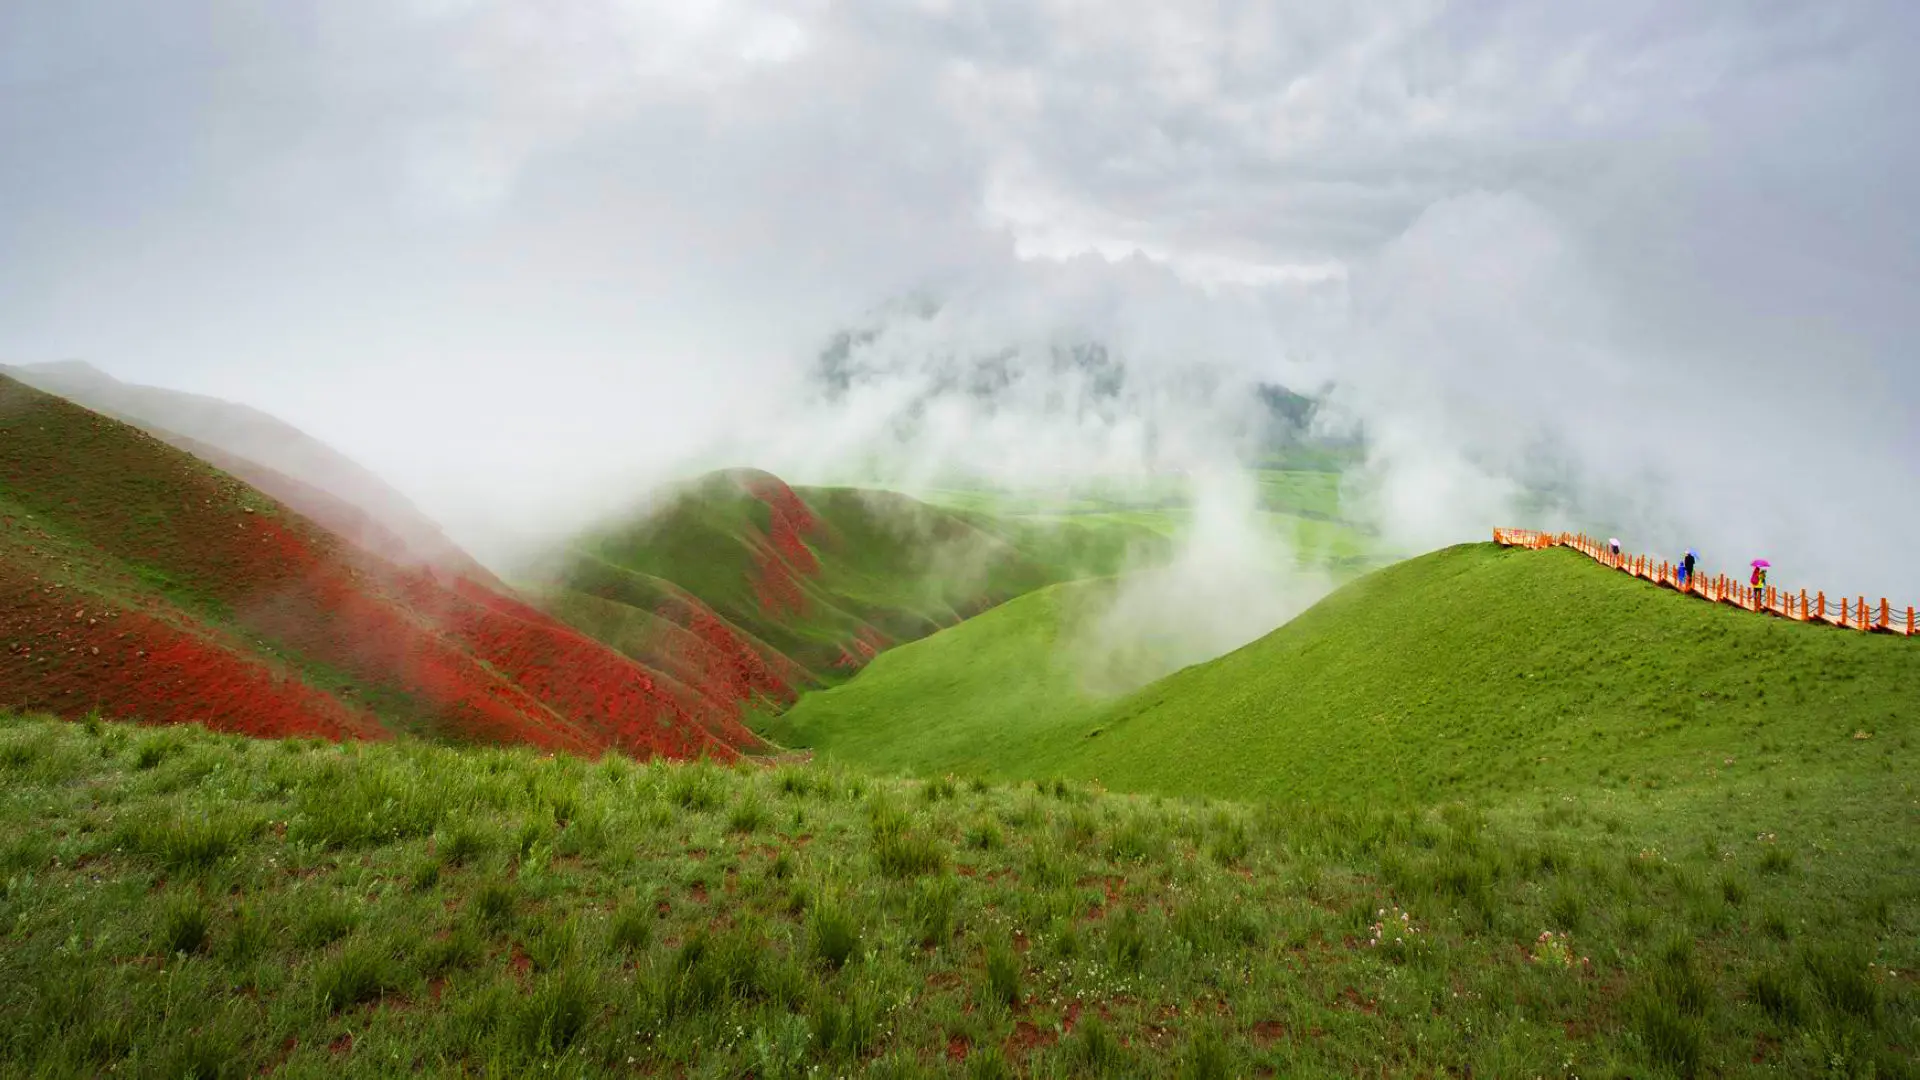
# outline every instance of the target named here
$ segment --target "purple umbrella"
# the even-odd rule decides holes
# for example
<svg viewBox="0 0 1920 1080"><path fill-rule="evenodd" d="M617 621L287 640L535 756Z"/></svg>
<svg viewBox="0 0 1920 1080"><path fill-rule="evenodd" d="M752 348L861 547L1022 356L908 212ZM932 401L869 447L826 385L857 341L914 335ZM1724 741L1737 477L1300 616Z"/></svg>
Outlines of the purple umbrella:
<svg viewBox="0 0 1920 1080"><path fill-rule="evenodd" d="M1751 566L1758 568L1770 568L1770 561L1763 559L1757 559L1752 562Z"/></svg>

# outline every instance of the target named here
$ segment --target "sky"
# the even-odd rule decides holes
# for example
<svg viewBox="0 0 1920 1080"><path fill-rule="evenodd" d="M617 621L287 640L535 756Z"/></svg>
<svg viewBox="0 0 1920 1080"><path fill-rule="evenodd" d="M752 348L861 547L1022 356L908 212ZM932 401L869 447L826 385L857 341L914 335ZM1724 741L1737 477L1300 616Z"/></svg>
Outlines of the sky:
<svg viewBox="0 0 1920 1080"><path fill-rule="evenodd" d="M455 0L127 4L104 0L17 0L0 6L0 363L81 358L123 379L213 394L273 411L379 471L475 548L573 526L716 450L803 472L928 377L924 357L1088 338L1113 343L1137 372L1136 414L1090 414L1037 370L1010 413L946 417L948 437L913 451L1018 473L1049 461L1139 471L1141 416L1180 436L1176 466L1217 470L1233 458L1203 388L1265 379L1334 390L1335 415L1364 424L1374 446L1355 503L1408 550L1487 537L1529 477L1559 476L1657 554L1691 543L1724 568L1766 554L1778 580L1920 600L1920 357L1920 159L1919 9L1907 3L1775 0L1561 4L1419 0L1187 0L593 0L540 4ZM893 360L852 415L805 400L799 379L828 336L918 291L943 298L938 318L906 321L874 345Z"/></svg>

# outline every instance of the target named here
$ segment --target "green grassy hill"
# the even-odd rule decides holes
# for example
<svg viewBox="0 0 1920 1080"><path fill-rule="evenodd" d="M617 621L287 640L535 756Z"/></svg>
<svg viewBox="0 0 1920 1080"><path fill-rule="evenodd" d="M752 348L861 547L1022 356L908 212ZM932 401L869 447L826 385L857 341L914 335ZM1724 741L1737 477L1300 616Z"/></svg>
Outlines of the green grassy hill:
<svg viewBox="0 0 1920 1080"><path fill-rule="evenodd" d="M1073 649L1075 631L1110 598L1116 579L1094 579L1056 585L1025 595L927 638L882 653L854 679L834 688L803 695L794 707L764 723L760 732L780 745L811 750L865 767L895 772L950 771L989 777L1032 775L1028 767L1037 760L1058 760L1077 749L1085 723L1109 702L1094 693Z"/></svg>
<svg viewBox="0 0 1920 1080"><path fill-rule="evenodd" d="M1413 803L1463 797L1495 802L1542 789L1582 791L1683 785L1712 774L1796 763L1811 776L1851 757L1889 753L1904 764L1920 723L1920 650L1916 643L1775 621L1677 596L1560 551L1530 552L1472 544L1409 560L1349 584L1271 635L1224 657L1186 669L1101 708L1076 695L1059 648L1058 607L1040 595L907 648L841 689L806 697L774 730L779 737L847 762L926 773L959 767L999 776L1063 775L1136 791L1357 803Z"/></svg>
<svg viewBox="0 0 1920 1080"><path fill-rule="evenodd" d="M199 732L0 715L0 1061L15 1075L291 1076L500 1075L1245 1077L1345 1075L1914 1077L1920 1024L1912 832L1861 831L1816 801L1759 838L1746 805L1681 843L1654 845L1634 821L1582 798L1512 822L1457 806L1404 812L1193 802L1111 795L1068 783L1027 786L881 780L813 766L722 768L402 744L267 742Z"/></svg>
<svg viewBox="0 0 1920 1080"><path fill-rule="evenodd" d="M1848 756L1888 753L1907 764L1920 723L1920 651L1914 643L1774 620L1666 592L1563 550L1533 552L1481 544L1453 548L1389 567L1345 587L1273 634L1222 658L1176 673L1116 705L1087 725L1101 733L1062 767L1118 787L1225 795L1348 801L1406 801L1688 783L1722 771L1776 766L1814 773Z"/></svg>
<svg viewBox="0 0 1920 1080"><path fill-rule="evenodd" d="M1166 550L1166 539L1150 529L1119 522L1033 522L931 506L897 493L855 488L789 487L769 474L740 470L712 474L668 496L642 514L575 539L542 588L550 611L605 639L646 640L645 627L668 597L692 596L707 604L735 632L765 649L769 662L806 684L832 683L887 646L920 638L1026 592L1073 577L1111 572L1133 559L1151 559ZM607 603L633 609L625 621Z"/></svg>

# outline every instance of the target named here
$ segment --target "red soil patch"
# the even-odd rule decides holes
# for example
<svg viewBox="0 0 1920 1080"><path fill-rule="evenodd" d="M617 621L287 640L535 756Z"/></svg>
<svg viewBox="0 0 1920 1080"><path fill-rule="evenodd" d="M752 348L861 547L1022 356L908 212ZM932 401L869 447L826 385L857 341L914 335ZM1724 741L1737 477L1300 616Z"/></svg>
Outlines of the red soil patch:
<svg viewBox="0 0 1920 1080"><path fill-rule="evenodd" d="M1254 1042L1261 1047L1270 1046L1286 1037L1286 1028L1280 1022L1272 1020L1264 1020L1256 1023L1252 1026L1250 1034Z"/></svg>
<svg viewBox="0 0 1920 1080"><path fill-rule="evenodd" d="M0 663L0 700L28 709L80 716L95 709L112 719L140 719L155 723L202 723L211 728L257 736L310 736L330 739L382 737L385 733L374 718L224 645L137 611L99 611L94 617L73 606L75 590L57 590L43 582L22 579L16 567L0 561L0 639L8 643Z"/></svg>
<svg viewBox="0 0 1920 1080"><path fill-rule="evenodd" d="M1003 1052L1009 1057L1023 1056L1035 1050L1052 1045L1058 1039L1053 1031L1043 1031L1031 1022L1024 1020L1016 1022L1014 1031L1003 1046Z"/></svg>
<svg viewBox="0 0 1920 1080"><path fill-rule="evenodd" d="M756 575L754 589L755 597L764 613L772 617L803 616L807 610L807 598L790 566L779 557L771 548L762 546L754 555Z"/></svg>
<svg viewBox="0 0 1920 1080"><path fill-rule="evenodd" d="M688 612L687 629L713 653L713 662L707 670L707 680L699 688L720 701L748 701L760 696L786 703L796 698L791 676L783 676L758 652L748 646L725 622L709 609L702 607Z"/></svg>
<svg viewBox="0 0 1920 1080"><path fill-rule="evenodd" d="M946 1049L946 1056L949 1061L957 1063L964 1061L970 1052L972 1045L971 1041L965 1034L955 1034L949 1037Z"/></svg>
<svg viewBox="0 0 1920 1080"><path fill-rule="evenodd" d="M886 636L870 625L863 625L857 630L853 639L842 647L840 656L834 661L834 666L845 669L856 669L862 667L876 656L878 652L888 647L891 643Z"/></svg>
<svg viewBox="0 0 1920 1080"><path fill-rule="evenodd" d="M1091 921L1097 921L1104 918L1108 909L1121 901L1121 894L1125 884L1125 879L1116 875L1083 878L1076 884L1083 888L1099 885L1103 891L1103 898L1084 916Z"/></svg>
<svg viewBox="0 0 1920 1080"><path fill-rule="evenodd" d="M1342 990L1338 997L1338 1003L1357 1010L1368 1015L1377 1015L1379 1011L1377 1002L1364 998L1355 988L1347 987Z"/></svg>
<svg viewBox="0 0 1920 1080"><path fill-rule="evenodd" d="M769 474L753 472L740 475L739 482L747 493L767 506L769 513L768 534L755 551L755 595L763 611L771 616L804 615L807 609L807 598L799 586L799 580L819 573L819 561L804 539L819 526L817 518L788 485Z"/></svg>
<svg viewBox="0 0 1920 1080"><path fill-rule="evenodd" d="M806 575L816 573L819 568L817 559L802 538L817 529L818 521L806 504L781 480L763 472L746 478L742 484L750 494L768 506L771 518L769 537L773 547L799 574Z"/></svg>
<svg viewBox="0 0 1920 1080"><path fill-rule="evenodd" d="M740 722L746 708L759 701L790 705L798 696L795 687L806 677L791 662L775 653L778 664L742 638L726 621L696 599L675 597L662 604L657 614L687 630L672 655L672 669L705 706L702 711L709 731L726 744L743 749L764 749L764 743Z"/></svg>

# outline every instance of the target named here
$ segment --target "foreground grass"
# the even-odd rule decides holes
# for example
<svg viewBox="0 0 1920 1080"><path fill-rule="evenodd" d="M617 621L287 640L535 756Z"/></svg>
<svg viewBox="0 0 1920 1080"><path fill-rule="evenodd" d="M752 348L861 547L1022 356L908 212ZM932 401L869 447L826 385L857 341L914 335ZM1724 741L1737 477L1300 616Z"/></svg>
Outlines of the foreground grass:
<svg viewBox="0 0 1920 1080"><path fill-rule="evenodd" d="M883 781L806 766L732 770L403 745L274 744L206 734L0 716L0 1060L11 1074L388 1075L408 1070L516 1075L1346 1075L1914 1075L1916 926L1911 877L1878 880L1845 822L1821 827L1828 847L1730 833L1659 851L1585 799L1545 798L1534 813L1491 818L1461 807L1377 813L1123 798L1079 786Z"/></svg>

